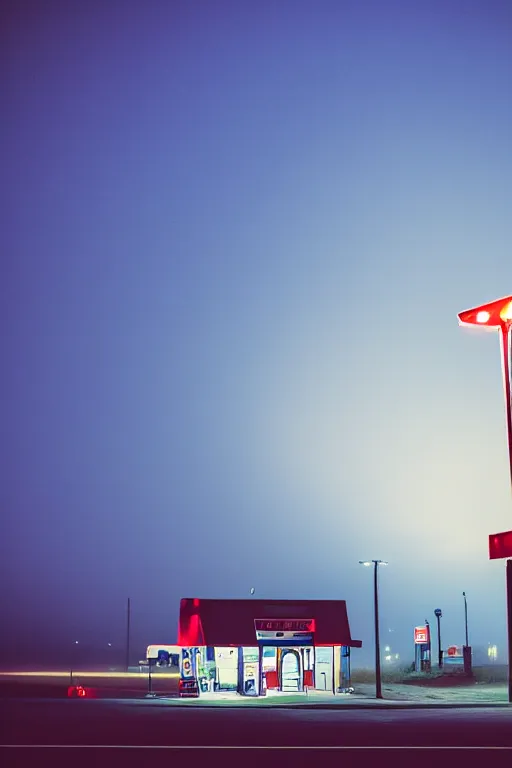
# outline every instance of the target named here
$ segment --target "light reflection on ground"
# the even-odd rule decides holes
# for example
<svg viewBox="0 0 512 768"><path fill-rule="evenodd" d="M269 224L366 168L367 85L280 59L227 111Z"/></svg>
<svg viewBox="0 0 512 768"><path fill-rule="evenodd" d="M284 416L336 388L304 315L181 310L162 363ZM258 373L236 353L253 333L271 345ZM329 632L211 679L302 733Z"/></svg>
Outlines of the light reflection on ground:
<svg viewBox="0 0 512 768"><path fill-rule="evenodd" d="M78 669L72 669L73 675L82 678L102 678L131 680L136 679L148 679L148 672L123 672L109 671L105 672L97 671L82 671ZM7 677L12 678L52 678L69 679L70 675L70 671L2 671L0 674L0 679ZM177 679L179 676L179 671L173 672L159 672L153 675L154 678L161 679Z"/></svg>

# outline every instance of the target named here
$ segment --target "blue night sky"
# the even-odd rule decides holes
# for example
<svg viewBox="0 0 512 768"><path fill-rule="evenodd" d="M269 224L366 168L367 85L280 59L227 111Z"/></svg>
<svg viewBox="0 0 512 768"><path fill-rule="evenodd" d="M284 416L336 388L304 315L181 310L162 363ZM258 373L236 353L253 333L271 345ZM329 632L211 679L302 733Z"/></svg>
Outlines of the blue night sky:
<svg viewBox="0 0 512 768"><path fill-rule="evenodd" d="M353 633L372 654L372 575L357 562L381 557L391 563L381 574L382 627L401 654L412 657L412 628L442 607L445 644L464 642L463 590L467 591L472 645L496 644L505 655L505 564L488 560L487 534L512 528L498 337L458 328L457 312L512 292L512 4L506 0L131 0L4 1L1 49L2 254L1 509L2 644L37 642L65 649L72 640L123 645L126 598L131 597L134 654L151 642L175 642L178 602L182 596L247 597L253 585L259 598L346 598Z"/></svg>

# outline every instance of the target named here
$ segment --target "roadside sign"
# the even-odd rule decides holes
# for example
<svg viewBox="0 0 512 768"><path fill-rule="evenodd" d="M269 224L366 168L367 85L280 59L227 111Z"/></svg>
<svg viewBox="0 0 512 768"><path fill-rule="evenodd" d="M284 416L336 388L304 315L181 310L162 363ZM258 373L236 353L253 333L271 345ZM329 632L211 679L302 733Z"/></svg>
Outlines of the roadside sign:
<svg viewBox="0 0 512 768"><path fill-rule="evenodd" d="M464 657L463 646L457 646L453 645L448 647L444 655L444 662L445 666L460 665L461 667L464 663Z"/></svg>
<svg viewBox="0 0 512 768"><path fill-rule="evenodd" d="M512 557L512 531L509 531L500 533L489 535L489 559L499 559Z"/></svg>
<svg viewBox="0 0 512 768"><path fill-rule="evenodd" d="M414 644L427 644L429 641L429 628L426 626L418 626L420 627L415 627L414 632Z"/></svg>

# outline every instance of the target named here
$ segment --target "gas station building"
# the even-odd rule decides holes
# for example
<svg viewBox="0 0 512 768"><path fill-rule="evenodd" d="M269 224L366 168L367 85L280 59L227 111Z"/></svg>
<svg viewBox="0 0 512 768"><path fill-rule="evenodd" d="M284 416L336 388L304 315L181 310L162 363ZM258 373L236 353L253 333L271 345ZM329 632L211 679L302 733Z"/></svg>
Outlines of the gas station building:
<svg viewBox="0 0 512 768"><path fill-rule="evenodd" d="M350 649L362 647L362 641L352 639L345 600L307 600L303 601L244 599L233 600L186 598L181 600L177 645L181 648L180 669L180 696L196 696L206 692L229 691L252 696L266 695L267 690L298 692L314 689L335 693L347 691L350 687Z"/></svg>

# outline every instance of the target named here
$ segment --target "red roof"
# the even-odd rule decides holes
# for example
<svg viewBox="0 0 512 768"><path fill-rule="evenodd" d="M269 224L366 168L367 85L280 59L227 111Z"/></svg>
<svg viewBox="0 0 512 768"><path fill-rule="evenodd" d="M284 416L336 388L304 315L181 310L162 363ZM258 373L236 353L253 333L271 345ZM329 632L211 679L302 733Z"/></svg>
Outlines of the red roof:
<svg viewBox="0 0 512 768"><path fill-rule="evenodd" d="M345 600L307 600L303 601L244 599L233 600L185 598L180 601L180 612L177 645L182 646L256 646L255 619L314 619L315 623L314 646L339 646L362 647L362 641L351 638Z"/></svg>

